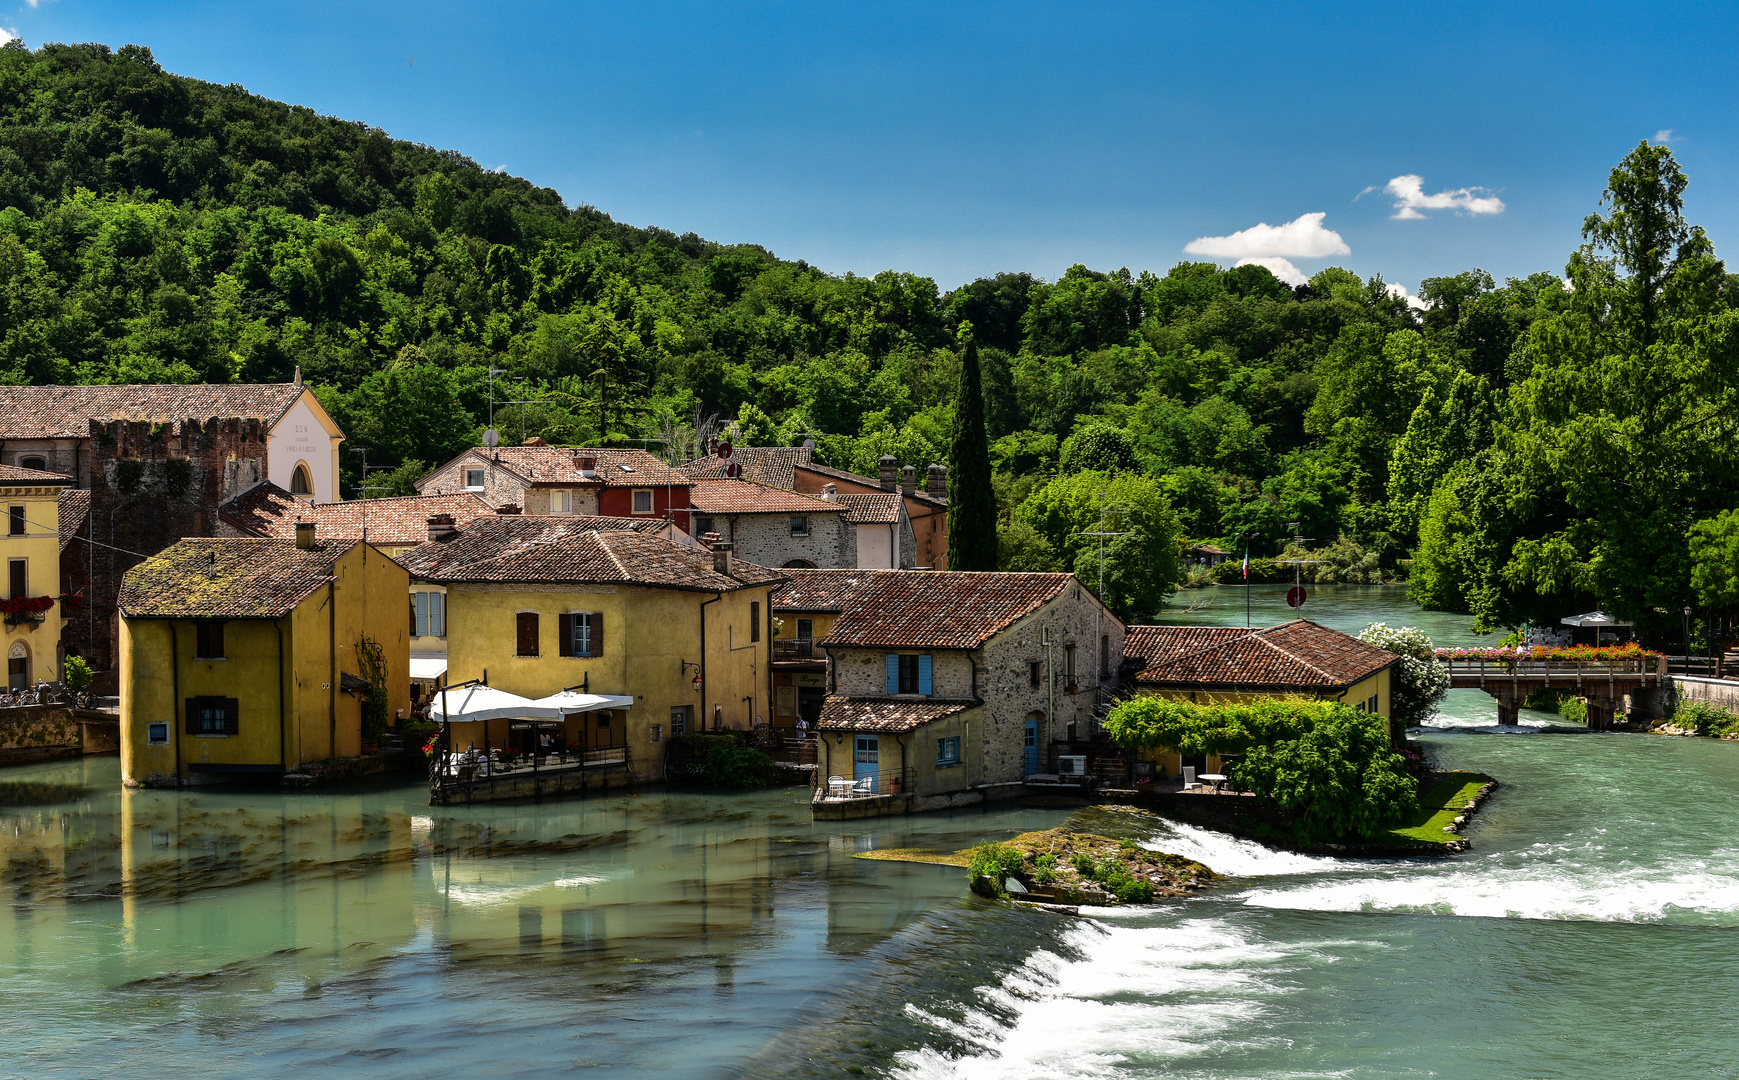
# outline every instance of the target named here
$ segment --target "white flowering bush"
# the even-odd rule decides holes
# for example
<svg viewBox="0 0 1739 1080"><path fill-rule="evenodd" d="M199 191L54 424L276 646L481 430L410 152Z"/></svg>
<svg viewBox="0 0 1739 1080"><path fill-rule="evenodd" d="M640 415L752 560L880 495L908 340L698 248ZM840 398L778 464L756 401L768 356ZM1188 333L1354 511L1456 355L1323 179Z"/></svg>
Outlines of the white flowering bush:
<svg viewBox="0 0 1739 1080"><path fill-rule="evenodd" d="M1391 671L1391 717L1410 727L1419 724L1433 713L1450 688L1450 677L1447 665L1437 659L1433 642L1423 631L1413 627L1391 627L1384 623L1376 623L1367 627L1358 637L1362 641L1395 654L1401 658Z"/></svg>

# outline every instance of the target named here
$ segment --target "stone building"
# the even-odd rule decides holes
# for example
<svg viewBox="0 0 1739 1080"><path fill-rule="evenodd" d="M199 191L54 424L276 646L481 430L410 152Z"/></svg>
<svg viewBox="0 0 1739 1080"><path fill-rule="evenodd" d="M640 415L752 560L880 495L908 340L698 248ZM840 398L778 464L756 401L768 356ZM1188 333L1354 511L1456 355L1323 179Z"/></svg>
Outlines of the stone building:
<svg viewBox="0 0 1739 1080"><path fill-rule="evenodd" d="M82 607L62 628L65 651L83 656L98 674L97 693L116 693L117 598L124 575L134 566L184 537L210 537L217 531L218 507L230 498L267 479L272 426L258 418L197 419L89 421L90 438L82 453L81 470L88 483L88 499L74 501L64 496L62 529L61 584L62 592L83 598Z"/></svg>
<svg viewBox="0 0 1739 1080"><path fill-rule="evenodd" d="M473 493L498 510L517 508L527 516L562 515L663 518L674 523L679 531L688 532L691 479L644 450L569 448L543 445L539 442L518 447L472 448L428 474L415 485L422 495Z"/></svg>
<svg viewBox="0 0 1739 1080"><path fill-rule="evenodd" d="M690 497L692 534L698 538L712 532L733 545L739 558L765 566L785 568L816 568L853 567L858 565L857 529L848 522L848 506L743 479L707 479L694 482Z"/></svg>
<svg viewBox="0 0 1739 1080"><path fill-rule="evenodd" d="M339 499L339 445L345 437L298 375L294 382L277 384L236 384L60 386L0 386L0 463L72 475L80 488L89 488L105 454L94 442L93 421L130 421L156 424L177 423L186 418L228 418L258 422L263 427L261 480L269 480L300 496L326 501Z"/></svg>
<svg viewBox="0 0 1739 1080"><path fill-rule="evenodd" d="M819 463L813 447L737 447L728 459L709 456L681 466L683 472L696 479L735 476L811 495L821 495L830 484L841 495L898 493L910 529L912 564L918 569L947 570L947 468L937 463L928 466L925 485L918 488L915 466L900 467L892 456L880 459L877 479Z"/></svg>
<svg viewBox="0 0 1739 1080"><path fill-rule="evenodd" d="M1027 778L1052 769L1053 746L1091 727L1117 682L1125 634L1124 624L1071 575L947 572L924 574L867 570L840 604L843 609L820 644L828 654L828 694L819 719L820 775L841 777L873 792L870 798L834 799L822 786L813 807L818 817L903 813L1018 796Z"/></svg>
<svg viewBox="0 0 1739 1080"><path fill-rule="evenodd" d="M847 506L846 523L856 532L857 566L866 569L915 569L918 565L919 546L903 499L896 493L839 493L834 483L824 486L821 499Z"/></svg>

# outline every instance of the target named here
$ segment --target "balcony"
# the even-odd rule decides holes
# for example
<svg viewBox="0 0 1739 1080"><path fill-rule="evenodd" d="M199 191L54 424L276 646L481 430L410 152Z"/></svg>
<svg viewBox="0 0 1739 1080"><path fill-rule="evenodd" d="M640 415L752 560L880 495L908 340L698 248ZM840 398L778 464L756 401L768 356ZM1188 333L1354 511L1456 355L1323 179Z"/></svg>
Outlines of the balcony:
<svg viewBox="0 0 1739 1080"><path fill-rule="evenodd" d="M815 645L814 641L808 638L786 639L775 638L772 642L772 660L776 662L789 661L797 662L804 661L821 662L825 660L825 652Z"/></svg>

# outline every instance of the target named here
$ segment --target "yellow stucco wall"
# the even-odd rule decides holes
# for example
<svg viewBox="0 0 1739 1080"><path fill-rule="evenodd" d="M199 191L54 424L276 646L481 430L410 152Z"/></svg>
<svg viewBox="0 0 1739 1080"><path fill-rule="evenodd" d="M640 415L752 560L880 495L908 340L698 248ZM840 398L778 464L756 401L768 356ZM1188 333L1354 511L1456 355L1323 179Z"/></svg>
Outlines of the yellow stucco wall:
<svg viewBox="0 0 1739 1080"><path fill-rule="evenodd" d="M1373 695L1378 699L1377 714L1387 718L1391 716L1390 681L1391 668L1386 668L1348 687L1345 692L1328 698L1356 707ZM1246 703L1260 699L1294 697L1297 693L1279 691L1272 693L1247 692L1231 694L1164 690L1145 690L1141 692L1172 699L1190 700L1200 704L1225 704ZM1137 755L1137 760L1153 763L1157 773L1175 776L1181 772L1180 754L1173 750L1142 750ZM1207 772L1214 773L1221 772L1223 761L1218 755L1208 755Z"/></svg>
<svg viewBox="0 0 1739 1080"><path fill-rule="evenodd" d="M625 586L485 586L448 584L448 681L455 683L487 675L489 685L529 698L539 698L585 682L592 693L635 697L634 706L614 724L623 724L637 779L662 776L663 747L653 743L655 724L660 742L670 734L672 707L691 706L690 732L713 727L715 705L721 725L749 730L755 718L768 719L769 588L759 587L722 594ZM592 658L560 656L557 641L560 614L585 611L603 615L604 655ZM539 615L539 656L517 656L517 614L525 610ZM706 683L703 693L693 688L694 669L681 666L700 662L704 611ZM454 731L454 746L482 745L480 724ZM488 729L491 746L504 746L508 722L498 721ZM751 641L750 603L759 604L760 640ZM569 743L573 747L580 720L570 721Z"/></svg>
<svg viewBox="0 0 1739 1080"><path fill-rule="evenodd" d="M59 596L61 591L59 559L58 499L62 486L0 485L0 573L0 590L9 589L11 560L22 559L27 563L27 596ZM20 645L28 662L27 681L32 685L40 681L58 681L61 676L59 648L65 611L58 601L45 615L43 621L4 625L3 652L9 659ZM20 536L9 535L8 507L24 506L27 532Z"/></svg>
<svg viewBox="0 0 1739 1080"><path fill-rule="evenodd" d="M282 767L290 771L307 762L361 753L361 699L338 691L339 673L360 674L355 645L365 633L382 646L385 659L389 716L409 707L408 636L404 607L409 575L379 551L358 543L335 561L333 585L321 587L284 618L225 620L223 659L196 658L197 621L122 617L120 637L121 754L124 783L140 783L186 776L199 766L234 765ZM199 695L236 698L239 732L232 736L199 736L186 732L185 700ZM152 746L147 726L155 721L169 723L169 742Z"/></svg>

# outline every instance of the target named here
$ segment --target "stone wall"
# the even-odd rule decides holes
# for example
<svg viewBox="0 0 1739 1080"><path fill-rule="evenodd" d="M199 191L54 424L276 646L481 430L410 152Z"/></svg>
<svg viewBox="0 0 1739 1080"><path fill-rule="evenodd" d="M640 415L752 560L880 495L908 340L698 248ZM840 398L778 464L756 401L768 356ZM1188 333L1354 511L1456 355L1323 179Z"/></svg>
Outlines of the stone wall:
<svg viewBox="0 0 1739 1080"><path fill-rule="evenodd" d="M492 507L498 509L504 506L524 506L529 488L524 482L500 466L496 466L469 454L464 454L433 472L419 484L418 491L424 495L463 493L469 489L465 486L464 473L467 468L485 467L485 489L475 493ZM547 513L547 495L543 510Z"/></svg>
<svg viewBox="0 0 1739 1080"><path fill-rule="evenodd" d="M1739 715L1739 681L1675 675L1671 677L1674 692L1672 696L1677 702L1700 701L1721 707Z"/></svg>
<svg viewBox="0 0 1739 1080"><path fill-rule="evenodd" d="M793 536L790 531L790 514L710 514L711 528L733 544L735 557L754 564L778 568L793 560L804 560L819 568L855 568L857 564L857 540L855 527L845 523L843 512L808 513L808 536ZM707 515L695 510L691 515L691 522Z"/></svg>
<svg viewBox="0 0 1739 1080"><path fill-rule="evenodd" d="M113 715L70 709L63 705L37 705L0 709L0 765L90 754L118 752L118 721Z"/></svg>
<svg viewBox="0 0 1739 1080"><path fill-rule="evenodd" d="M83 656L99 674L93 692L115 694L118 624L117 599L122 577L129 569L183 537L217 536L217 509L225 500L262 482L266 476L266 423L253 419L189 419L168 423L91 420L89 441L91 510L78 536L93 543L70 542L62 552L62 590L85 595L87 602L67 620L61 636L67 652Z"/></svg>

